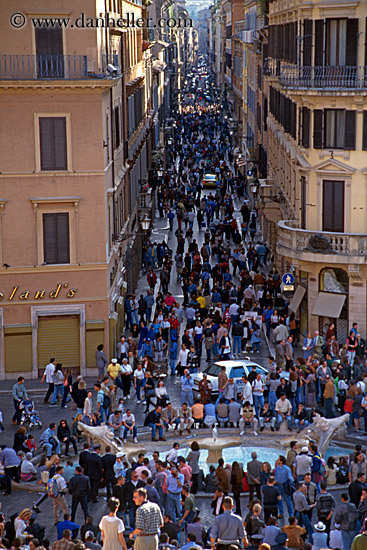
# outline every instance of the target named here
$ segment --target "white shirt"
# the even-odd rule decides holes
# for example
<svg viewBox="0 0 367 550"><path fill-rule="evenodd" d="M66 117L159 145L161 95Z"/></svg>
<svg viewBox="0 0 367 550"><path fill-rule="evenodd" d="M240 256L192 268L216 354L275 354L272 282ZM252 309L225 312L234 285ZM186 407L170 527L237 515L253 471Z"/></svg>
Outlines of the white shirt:
<svg viewBox="0 0 367 550"><path fill-rule="evenodd" d="M229 307L229 314L232 315L236 315L238 314L239 306L238 304L234 303Z"/></svg>
<svg viewBox="0 0 367 550"><path fill-rule="evenodd" d="M243 393L243 402L249 401L250 404L253 404L253 397L252 388L250 382L247 381L246 385L245 383L244 385L242 393Z"/></svg>
<svg viewBox="0 0 367 550"><path fill-rule="evenodd" d="M178 361L181 365L182 366L187 366L187 358L189 351L188 349L183 350L181 349L179 353Z"/></svg>
<svg viewBox="0 0 367 550"><path fill-rule="evenodd" d="M257 379L255 379L252 384L253 394L257 396L259 396L263 395L264 385L261 379L259 382Z"/></svg>
<svg viewBox="0 0 367 550"><path fill-rule="evenodd" d="M53 383L53 374L55 370L55 365L51 363L49 363L45 368L44 374L46 382L47 383Z"/></svg>
<svg viewBox="0 0 367 550"><path fill-rule="evenodd" d="M145 376L144 372L141 368L141 370L136 369L134 372L134 377L138 379L139 380L144 380Z"/></svg>
<svg viewBox="0 0 367 550"><path fill-rule="evenodd" d="M178 454L178 450L173 448L172 448L166 456L166 461L169 462L176 462L177 460Z"/></svg>
<svg viewBox="0 0 367 550"><path fill-rule="evenodd" d="M125 422L129 423L133 423L135 422L135 418L134 414L131 413L130 416L126 416L128 415L125 413L122 418L122 421Z"/></svg>
<svg viewBox="0 0 367 550"><path fill-rule="evenodd" d="M91 416L92 412L92 399L88 397L87 397L84 402L83 414L87 416Z"/></svg>

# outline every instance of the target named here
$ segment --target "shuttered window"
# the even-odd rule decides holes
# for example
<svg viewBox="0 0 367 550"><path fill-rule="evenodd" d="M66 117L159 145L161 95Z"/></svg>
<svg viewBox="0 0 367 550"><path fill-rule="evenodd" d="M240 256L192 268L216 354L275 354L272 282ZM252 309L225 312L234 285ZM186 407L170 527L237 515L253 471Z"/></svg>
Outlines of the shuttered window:
<svg viewBox="0 0 367 550"><path fill-rule="evenodd" d="M322 149L323 147L323 111L317 109L313 111L313 147L316 149Z"/></svg>
<svg viewBox="0 0 367 550"><path fill-rule="evenodd" d="M40 117L39 120L40 146L41 166L41 170L67 170L67 156L66 133L66 117Z"/></svg>
<svg viewBox="0 0 367 550"><path fill-rule="evenodd" d="M302 110L302 140L301 142L303 147L308 148L309 148L310 142L309 144L310 124L310 111L307 107L303 107Z"/></svg>
<svg viewBox="0 0 367 550"><path fill-rule="evenodd" d="M70 263L69 223L69 213L45 213L43 216L43 228L44 250L44 263L49 264L55 264Z"/></svg>
<svg viewBox="0 0 367 550"><path fill-rule="evenodd" d="M312 66L312 33L313 21L308 19L309 20L304 20L303 25L303 66Z"/></svg>
<svg viewBox="0 0 367 550"><path fill-rule="evenodd" d="M346 66L357 66L358 37L358 30L359 19L348 19L347 22L346 48Z"/></svg>
<svg viewBox="0 0 367 550"><path fill-rule="evenodd" d="M344 181L337 181L323 180L323 231L336 232L344 232Z"/></svg>
<svg viewBox="0 0 367 550"><path fill-rule="evenodd" d="M367 111L363 111L363 124L362 143L362 150L367 150Z"/></svg>
<svg viewBox="0 0 367 550"><path fill-rule="evenodd" d="M313 133L314 141L313 145L315 149L325 148L355 150L356 146L356 112L339 109L325 109L324 111L320 110L314 110L314 131Z"/></svg>
<svg viewBox="0 0 367 550"><path fill-rule="evenodd" d="M315 58L314 66L324 66L324 19L319 20L315 20Z"/></svg>
<svg viewBox="0 0 367 550"><path fill-rule="evenodd" d="M351 150L356 150L356 111L351 110L347 110L345 113L345 130L344 149Z"/></svg>
<svg viewBox="0 0 367 550"><path fill-rule="evenodd" d="M63 52L62 29L57 27L53 28L42 27L35 29L36 52L37 58L37 74L38 78L64 78L64 63Z"/></svg>

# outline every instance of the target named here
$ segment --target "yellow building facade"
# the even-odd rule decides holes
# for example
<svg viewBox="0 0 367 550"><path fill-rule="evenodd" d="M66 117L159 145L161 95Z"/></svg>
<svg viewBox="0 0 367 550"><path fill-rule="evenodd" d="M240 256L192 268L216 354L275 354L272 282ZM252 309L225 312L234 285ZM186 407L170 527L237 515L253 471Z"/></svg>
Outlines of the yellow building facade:
<svg viewBox="0 0 367 550"><path fill-rule="evenodd" d="M324 331L330 322L335 322L339 341L345 339L353 322L357 322L361 335L366 336L367 278L367 71L366 1L318 1L307 3L297 0L275 0L269 2L268 55L264 68L268 93L269 111L267 122L268 134L267 138L268 170L267 180L261 180L260 193L265 237L276 254L277 266L281 272L292 271L296 277L297 289L290 308L300 316L302 334L315 330Z"/></svg>

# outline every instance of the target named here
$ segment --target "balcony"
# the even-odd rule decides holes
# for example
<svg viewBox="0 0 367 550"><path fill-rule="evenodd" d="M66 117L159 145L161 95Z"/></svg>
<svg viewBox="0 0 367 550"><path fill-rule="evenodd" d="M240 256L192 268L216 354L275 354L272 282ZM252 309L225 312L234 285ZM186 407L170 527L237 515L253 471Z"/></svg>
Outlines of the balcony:
<svg viewBox="0 0 367 550"><path fill-rule="evenodd" d="M88 78L87 56L79 55L0 55L0 80L33 80L68 79L72 80Z"/></svg>
<svg viewBox="0 0 367 550"><path fill-rule="evenodd" d="M330 264L363 264L366 262L367 250L367 234L340 233L317 231L312 231L299 229L297 220L283 220L278 223L278 237L276 249L277 253L288 258L305 261L318 262Z"/></svg>
<svg viewBox="0 0 367 550"><path fill-rule="evenodd" d="M339 90L344 89L367 89L367 66L306 66L282 65L277 67L276 76L279 76L279 82L282 86L290 88L302 88L306 89L311 88L332 90L335 89Z"/></svg>

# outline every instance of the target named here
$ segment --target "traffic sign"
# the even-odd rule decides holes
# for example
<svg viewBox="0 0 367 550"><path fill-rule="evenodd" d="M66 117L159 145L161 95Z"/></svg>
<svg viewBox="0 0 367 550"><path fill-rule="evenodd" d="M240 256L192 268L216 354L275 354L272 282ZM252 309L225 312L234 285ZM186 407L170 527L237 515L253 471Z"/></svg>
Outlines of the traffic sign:
<svg viewBox="0 0 367 550"><path fill-rule="evenodd" d="M284 273L283 277L282 278L283 285L294 285L294 275L291 274L293 273Z"/></svg>
<svg viewBox="0 0 367 550"><path fill-rule="evenodd" d="M252 175L253 177L253 170L249 169L248 171L247 169L247 176L251 177Z"/></svg>

